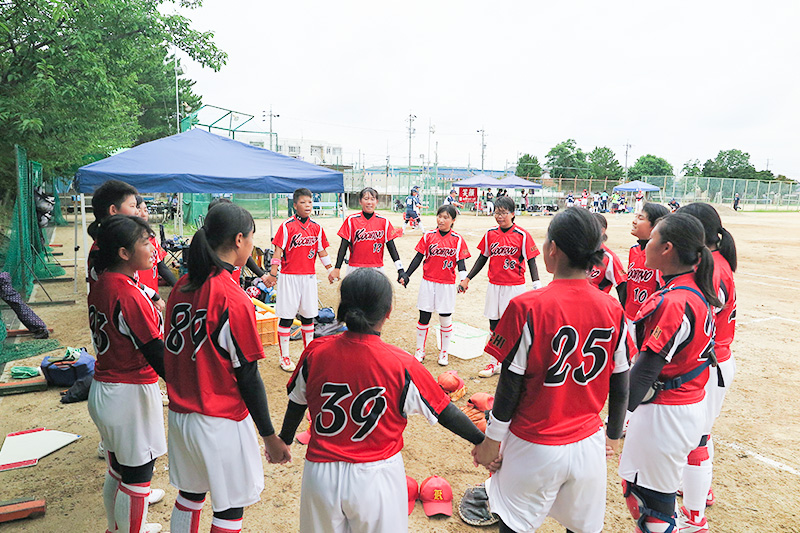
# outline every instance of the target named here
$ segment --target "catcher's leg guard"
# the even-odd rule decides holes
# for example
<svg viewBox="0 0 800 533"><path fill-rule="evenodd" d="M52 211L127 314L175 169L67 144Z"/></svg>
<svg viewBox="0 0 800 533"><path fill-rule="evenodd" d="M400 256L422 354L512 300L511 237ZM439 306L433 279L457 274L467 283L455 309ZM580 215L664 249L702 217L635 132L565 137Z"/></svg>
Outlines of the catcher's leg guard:
<svg viewBox="0 0 800 533"><path fill-rule="evenodd" d="M655 491L638 486L635 482L630 482L622 480L624 498L633 518L637 521L637 529L642 533L671 533L676 530L675 509L675 493L668 494Z"/></svg>
<svg viewBox="0 0 800 533"><path fill-rule="evenodd" d="M700 518L704 517L704 512L707 505L707 498L711 488L713 467L709 447L709 436L705 435L702 439L699 446L690 452L687 459L687 464L684 468L682 477L683 487L683 504L688 510L697 512Z"/></svg>

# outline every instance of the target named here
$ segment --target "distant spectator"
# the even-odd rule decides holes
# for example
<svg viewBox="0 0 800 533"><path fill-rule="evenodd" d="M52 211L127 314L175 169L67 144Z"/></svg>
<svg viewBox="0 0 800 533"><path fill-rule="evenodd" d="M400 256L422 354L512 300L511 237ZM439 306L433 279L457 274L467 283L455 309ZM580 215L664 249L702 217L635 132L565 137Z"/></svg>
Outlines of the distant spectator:
<svg viewBox="0 0 800 533"><path fill-rule="evenodd" d="M737 211L741 208L739 206L740 202L740 197L739 193L735 193L733 203L733 208L736 212Z"/></svg>
<svg viewBox="0 0 800 533"><path fill-rule="evenodd" d="M455 188L449 192L449 193L444 200L443 205L452 205L459 209L463 207L463 204L457 201L457 194Z"/></svg>

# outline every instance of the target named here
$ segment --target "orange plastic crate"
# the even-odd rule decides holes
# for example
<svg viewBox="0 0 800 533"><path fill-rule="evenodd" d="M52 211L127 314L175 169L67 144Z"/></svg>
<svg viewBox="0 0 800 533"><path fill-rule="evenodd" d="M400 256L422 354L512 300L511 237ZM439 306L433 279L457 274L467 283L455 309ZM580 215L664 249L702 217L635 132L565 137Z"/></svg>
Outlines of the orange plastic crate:
<svg viewBox="0 0 800 533"><path fill-rule="evenodd" d="M257 330L261 340L262 346L269 346L278 344L277 328L278 322L278 318L276 315L269 313L256 313L256 318Z"/></svg>

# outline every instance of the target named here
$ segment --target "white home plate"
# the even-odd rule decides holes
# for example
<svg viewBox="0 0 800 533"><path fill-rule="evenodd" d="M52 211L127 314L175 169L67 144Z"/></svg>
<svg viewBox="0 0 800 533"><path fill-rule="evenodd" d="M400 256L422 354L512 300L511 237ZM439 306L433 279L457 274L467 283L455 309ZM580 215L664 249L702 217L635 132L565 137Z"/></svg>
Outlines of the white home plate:
<svg viewBox="0 0 800 533"><path fill-rule="evenodd" d="M41 428L8 434L0 450L0 471L36 465L39 459L77 440L80 436L75 434Z"/></svg>
<svg viewBox="0 0 800 533"><path fill-rule="evenodd" d="M451 335L450 346L448 352L451 355L463 360L469 360L480 356L483 354L490 332L458 322L453 322L453 332ZM434 332L438 349L441 349L440 329L440 325L434 325L430 327Z"/></svg>

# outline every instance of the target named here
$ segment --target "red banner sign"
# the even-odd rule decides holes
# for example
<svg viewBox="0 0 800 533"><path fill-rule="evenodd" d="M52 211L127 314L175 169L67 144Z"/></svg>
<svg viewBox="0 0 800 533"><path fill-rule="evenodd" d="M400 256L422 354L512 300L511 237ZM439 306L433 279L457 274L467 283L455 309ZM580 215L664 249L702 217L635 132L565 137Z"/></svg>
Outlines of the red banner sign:
<svg viewBox="0 0 800 533"><path fill-rule="evenodd" d="M475 203L478 199L477 188L475 187L459 187L459 202L464 203Z"/></svg>

